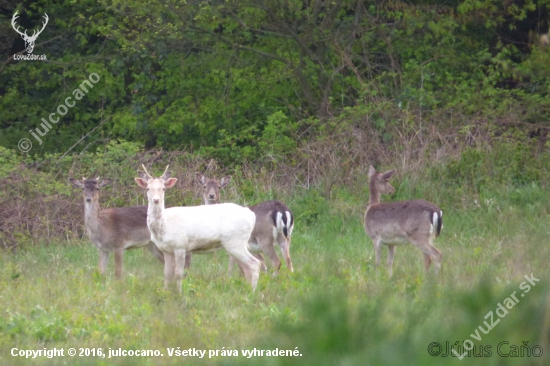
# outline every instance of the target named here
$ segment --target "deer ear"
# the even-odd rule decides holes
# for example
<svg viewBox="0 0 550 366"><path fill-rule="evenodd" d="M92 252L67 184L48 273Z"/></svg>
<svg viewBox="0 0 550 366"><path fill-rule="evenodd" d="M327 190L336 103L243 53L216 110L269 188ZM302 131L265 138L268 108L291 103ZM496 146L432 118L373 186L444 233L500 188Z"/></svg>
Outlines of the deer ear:
<svg viewBox="0 0 550 366"><path fill-rule="evenodd" d="M166 188L170 188L174 186L177 181L177 178L170 178L165 181L164 186Z"/></svg>
<svg viewBox="0 0 550 366"><path fill-rule="evenodd" d="M382 177L382 178L386 180L390 179L393 174L395 173L395 169L388 171L383 174Z"/></svg>
<svg viewBox="0 0 550 366"><path fill-rule="evenodd" d="M369 174L368 172L369 178L375 175L376 173L376 172L375 168L371 165L369 169Z"/></svg>
<svg viewBox="0 0 550 366"><path fill-rule="evenodd" d="M134 178L136 182L139 186L143 188L147 188L148 184L147 180L143 178Z"/></svg>
<svg viewBox="0 0 550 366"><path fill-rule="evenodd" d="M200 173L196 173L196 177L198 182L202 185L204 186L206 182L205 177L204 175Z"/></svg>
<svg viewBox="0 0 550 366"><path fill-rule="evenodd" d="M98 187L101 188L111 183L113 179L104 179L99 182Z"/></svg>
<svg viewBox="0 0 550 366"><path fill-rule="evenodd" d="M227 176L222 178L220 182L220 187L222 187L222 188L226 186L227 186L227 185L230 181L231 180L231 176L229 175Z"/></svg>
<svg viewBox="0 0 550 366"><path fill-rule="evenodd" d="M69 178L69 180L73 186L73 187L78 188L83 188L83 184L81 180L76 179L72 178Z"/></svg>

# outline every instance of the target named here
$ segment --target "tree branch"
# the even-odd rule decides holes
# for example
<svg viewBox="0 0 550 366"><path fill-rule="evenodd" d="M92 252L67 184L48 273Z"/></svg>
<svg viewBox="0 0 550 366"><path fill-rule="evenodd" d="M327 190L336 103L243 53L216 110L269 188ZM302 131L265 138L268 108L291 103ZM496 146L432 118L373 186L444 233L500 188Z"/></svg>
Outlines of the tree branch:
<svg viewBox="0 0 550 366"><path fill-rule="evenodd" d="M220 41L235 48L256 53L265 57L277 60L287 65L292 63L288 60L278 55L260 50L252 47L246 46L231 42L230 40L224 37L220 34L218 34L213 31L206 29L193 25L189 25L188 27L193 30L208 34L214 37ZM172 4L165 2L165 3L171 10L173 12L179 16L181 20L185 23L185 21L173 6Z"/></svg>

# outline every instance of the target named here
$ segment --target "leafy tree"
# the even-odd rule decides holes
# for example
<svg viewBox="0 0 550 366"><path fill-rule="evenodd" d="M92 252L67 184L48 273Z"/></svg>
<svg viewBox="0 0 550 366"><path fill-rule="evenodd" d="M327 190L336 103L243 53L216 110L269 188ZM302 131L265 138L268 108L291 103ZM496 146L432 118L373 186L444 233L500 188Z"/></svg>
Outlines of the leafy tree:
<svg viewBox="0 0 550 366"><path fill-rule="evenodd" d="M55 110L90 73L98 73L102 79L58 122L32 153L65 152L82 138L77 151L105 144L108 139L136 140L147 148L159 146L169 149L189 148L230 160L255 159L275 152L281 154L293 148L296 137L309 138L316 127L345 114L372 116L385 142L391 138L383 129L400 118L413 125L435 111L457 110L467 115L482 113L499 118L510 109L523 111L527 123L548 126L549 49L547 44L550 0L533 1L457 0L442 2L431 0L402 1L344 0L340 1L268 0L155 1L115 0L64 2L42 0L11 4L1 9L0 66L0 145L13 148ZM39 39L34 52L47 54L48 62L13 61L12 54L23 50L22 40L11 28L10 19L17 9L21 15L21 24L29 29L40 23L44 11L50 15L50 22ZM444 128L448 121L440 120L435 127Z"/></svg>

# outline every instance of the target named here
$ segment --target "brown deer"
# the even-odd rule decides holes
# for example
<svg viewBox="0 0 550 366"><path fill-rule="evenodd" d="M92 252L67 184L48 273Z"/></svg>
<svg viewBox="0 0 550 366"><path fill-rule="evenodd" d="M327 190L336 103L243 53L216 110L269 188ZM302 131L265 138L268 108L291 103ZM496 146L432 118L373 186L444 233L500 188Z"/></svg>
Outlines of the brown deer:
<svg viewBox="0 0 550 366"><path fill-rule="evenodd" d="M99 177L81 180L70 178L73 187L82 189L84 201L85 225L89 238L98 249L99 253L99 271L103 276L107 265L109 254L113 252L115 259L115 274L117 279L122 279L123 250L148 246L149 251L162 263L164 263L164 255L151 240L151 235L147 226L147 206L140 206L113 208L101 210L99 200L99 189L111 183L112 179L101 179Z"/></svg>
<svg viewBox="0 0 550 366"><path fill-rule="evenodd" d="M433 260L437 272L441 269L442 254L432 243L433 238L439 236L442 226L442 220L443 212L439 207L425 200L416 200L384 203L380 203L380 194L392 194L396 191L388 181L396 170L391 170L384 173L379 173L370 165L369 173L370 195L365 216L365 232L373 240L375 255L375 266L380 265L380 251L383 244L388 246L388 255L387 264L390 278L392 274L392 266L396 245L412 244L421 250L424 254L426 271L428 271Z"/></svg>

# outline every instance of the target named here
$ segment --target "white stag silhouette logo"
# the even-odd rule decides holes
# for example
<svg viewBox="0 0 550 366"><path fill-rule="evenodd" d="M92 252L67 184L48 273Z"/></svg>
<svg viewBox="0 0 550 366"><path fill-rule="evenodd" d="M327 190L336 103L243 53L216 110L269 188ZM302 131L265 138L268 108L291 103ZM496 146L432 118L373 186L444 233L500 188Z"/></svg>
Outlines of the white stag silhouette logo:
<svg viewBox="0 0 550 366"><path fill-rule="evenodd" d="M18 11L16 11L12 18L12 26L15 31L20 34L23 39L25 43L25 47L28 54L32 53L34 48L36 39L41 33L47 25L49 19L46 12L44 16L45 20L43 23L42 29L38 31L34 30L32 35L28 36L26 33L27 30L24 32L19 31L19 25L16 29L16 26L15 22L18 17Z"/></svg>

